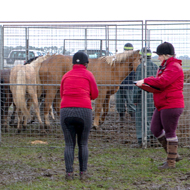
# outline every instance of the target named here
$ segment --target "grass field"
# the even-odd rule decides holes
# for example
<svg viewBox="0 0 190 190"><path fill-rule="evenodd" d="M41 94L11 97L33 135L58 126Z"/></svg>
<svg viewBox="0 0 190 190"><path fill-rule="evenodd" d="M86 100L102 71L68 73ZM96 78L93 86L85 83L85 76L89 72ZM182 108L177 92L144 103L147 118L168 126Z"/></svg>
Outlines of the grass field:
<svg viewBox="0 0 190 190"><path fill-rule="evenodd" d="M75 171L75 180L71 181L65 181L64 149L64 145L58 148L50 146L47 144L30 147L16 147L16 142L14 143L15 147L0 147L1 151L0 158L0 190L48 190L53 189L60 190L67 189L78 190L82 189L89 190L110 190L153 189L157 190L172 189L190 189L190 153L189 148L179 148L180 155L183 156L183 160L178 163L176 169L165 170L163 171L158 170L158 165L165 160L166 155L161 148L155 149L156 148L140 149L136 148L132 149L124 146L117 147L112 145L108 146L104 144L90 140L89 145L89 155L88 170L91 176L92 177L88 180L84 182L79 181L78 168L77 147L75 153L75 161L74 165ZM23 144L27 145L28 141L27 139L22 140Z"/></svg>

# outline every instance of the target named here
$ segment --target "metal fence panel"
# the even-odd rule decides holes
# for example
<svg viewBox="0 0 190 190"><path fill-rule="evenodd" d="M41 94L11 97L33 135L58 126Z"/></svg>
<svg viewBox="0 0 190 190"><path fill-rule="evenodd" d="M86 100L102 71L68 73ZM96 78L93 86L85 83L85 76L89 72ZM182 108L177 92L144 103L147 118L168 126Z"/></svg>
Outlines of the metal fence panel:
<svg viewBox="0 0 190 190"><path fill-rule="evenodd" d="M10 75L10 69L14 67L18 64L22 64L32 57L37 55L56 54L72 55L79 50L86 52L92 60L101 56L115 56L123 51L123 47L125 43L129 42L133 44L135 50L140 50L144 47L150 48L153 52L159 44L165 41L171 42L174 46L176 50L177 57L183 60L183 69L187 72L185 75L188 81L189 59L188 55L189 49L189 21L145 21L145 26L142 21L121 21L105 22L39 22L1 23L3 36L2 35L3 56L1 64L7 72L6 76ZM142 94L140 98L142 102L140 106L141 110L138 114L135 112L136 116L135 123L129 112L129 108L126 101L125 122L118 121L119 117L118 110L116 106L116 95L110 91L110 102L103 102L108 105L109 111L104 122L100 124L100 130L95 130L93 127L90 134L90 141L96 141L103 142L106 146L111 144L118 145L123 145L133 147L138 147L137 134L141 134L143 147L152 146L158 146L156 139L152 137L150 130L150 120L153 108L147 103L153 101L147 93L142 91ZM52 92L56 89L57 93L52 103L55 119L50 115L51 128L45 133L40 133L40 126L36 117L28 121L26 129L17 135L16 131L17 117L15 118L14 123L11 123L11 116L14 109L11 98L7 100L9 104L8 121L9 126L6 130L6 119L3 118L1 123L2 131L2 144L5 146L14 146L15 142L21 146L32 146L31 142L38 140L46 141L52 146L56 143L63 144L63 136L60 125L59 107L58 100L60 100L59 93L60 77L69 69L65 67L63 72L60 61L56 63L59 70L56 74L58 78L53 82L47 73L47 80L46 84L38 84L37 86L42 86ZM185 146L189 146L189 132L188 128L189 124L188 113L189 112L188 105L188 82L185 81L184 93L186 105L185 111L180 119L178 133L180 145ZM99 89L109 87L118 86L117 80L108 82L98 83ZM145 57L142 61L143 66L140 73L143 77L147 77L147 62ZM44 122L44 97L39 103L42 121ZM23 58L14 57L9 60L9 55L11 51L19 52L19 54ZM9 81L4 81L3 85L6 89L5 94L10 96ZM159 65L156 55L152 54L152 60L155 64ZM92 101L93 111L93 117L95 110L96 101ZM102 77L106 75L106 71L99 72ZM31 110L31 116L35 116L34 107ZM28 144L25 144L24 138L28 140ZM116 70L112 75L116 75ZM50 90L46 86L51 86ZM2 113L6 116L6 111ZM53 72L54 68L49 69ZM29 84L33 86L37 84ZM1 72L1 77L4 75Z"/></svg>
<svg viewBox="0 0 190 190"><path fill-rule="evenodd" d="M169 20L163 21L159 21L147 20L145 23L146 34L145 37L147 44L147 46L151 48L151 50L155 51L158 45L163 42L168 42L172 43L175 49L176 57L182 60L182 68L183 66L185 80L184 81L184 92L185 108L183 113L180 118L178 126L177 135L181 146L189 146L190 142L189 123L189 82L188 77L189 79L190 59L190 45L189 47L190 41L190 21L179 21L175 20L171 21ZM152 58L154 58L152 60L159 65L156 54L153 54ZM154 40L158 40L161 42L156 41Z"/></svg>
<svg viewBox="0 0 190 190"><path fill-rule="evenodd" d="M18 64L22 64L31 58L32 50L35 54L37 51L45 55L48 53L55 54L73 55L76 51L81 50L89 54L89 58L93 59L102 56L115 56L123 51L124 44L128 42L133 43L135 50L142 48L143 34L143 21L123 21L121 22L79 22L38 23L29 23L25 22L17 23L2 23L4 32L4 69L8 70L15 67ZM63 143L63 136L60 125L60 118L57 113L59 110L59 104L56 105L56 100L59 100L59 90L57 93L55 100L52 104L54 108L55 120L52 119L51 115L49 116L51 124L51 128L45 133L41 133L39 123L36 117L28 121L27 128L16 136L16 131L17 116L15 119L13 124L11 123L7 129L6 127L6 123L2 122L2 144L13 146L15 141L20 142L20 146L26 146L22 140L26 138L28 142L27 146L31 145L31 141L39 140L48 141L52 146L56 143ZM117 122L118 116L117 109L116 111L115 95L110 90L110 102L104 104L108 104L109 112L103 124L100 125L100 130L91 129L90 139L97 141L104 142L109 145L110 143L116 145L121 144L132 145L137 143L134 122L131 122L130 115L126 112L126 122ZM47 80L50 80L50 81L43 86L51 86L50 90L52 93L54 88L58 89L61 81L51 81L47 76ZM103 82L98 84L99 88L110 87L114 87L118 86L118 81L110 81L106 83ZM8 57L11 51L20 51L18 55L22 55L22 59L14 56L11 61ZM44 122L44 103L43 99L40 103L41 117ZM14 108L13 103L9 109L8 122L11 122L11 117ZM60 66L60 71L56 73L58 78L68 71L66 67L63 73ZM96 101L92 101L93 111L93 117L95 108ZM31 116L35 115L33 107L31 110ZM100 72L102 76L106 74L107 70L103 73ZM93 50L90 54L87 50ZM61 63L57 63L58 68ZM4 86L8 86L8 84L4 83ZM15 86L23 86L18 84ZM10 84L13 86L16 84Z"/></svg>

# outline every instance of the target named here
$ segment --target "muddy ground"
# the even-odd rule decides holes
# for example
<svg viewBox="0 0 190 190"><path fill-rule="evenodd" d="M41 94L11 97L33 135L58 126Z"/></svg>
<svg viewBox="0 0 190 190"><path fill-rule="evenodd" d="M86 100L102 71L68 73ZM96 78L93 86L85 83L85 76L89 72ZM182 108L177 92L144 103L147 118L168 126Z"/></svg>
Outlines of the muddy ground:
<svg viewBox="0 0 190 190"><path fill-rule="evenodd" d="M116 110L115 101L115 95L111 96L109 112L104 123L100 125L101 130L95 130L92 125L90 136L91 139L100 141L109 144L121 145L123 144L130 147L139 147L136 136L135 120L131 118L129 114L126 111L125 120L126 121L122 122L118 121L119 116ZM50 115L51 126L50 130L46 134L40 133L39 124L36 118L32 124L28 124L26 130L21 132L18 136L22 138L26 136L29 137L36 137L40 136L42 138L53 138L57 141L60 138L62 138L62 133L60 125L60 118L54 110L55 118L57 119L53 120ZM188 117L189 111L186 110L190 108L187 105L180 119L178 128L177 133L179 141L180 146L183 147L190 146L190 132L189 127L190 123ZM17 120L16 118L14 126L10 126L8 133L2 128L2 135L8 136L12 136L14 139L14 136L18 137L15 126L16 127ZM159 145L156 139L154 138L149 142L147 143L147 147L158 147ZM43 105L41 108L41 117L43 121ZM10 108L9 117L9 122L10 120L11 112ZM94 111L94 106L95 102L92 102L93 109ZM31 115L34 115L33 110ZM186 104L190 101L186 101ZM11 146L11 141L10 144Z"/></svg>
<svg viewBox="0 0 190 190"><path fill-rule="evenodd" d="M114 145L114 146L135 148L139 148L136 137L135 124L134 120L126 113L126 121L122 123L117 121L119 118L115 108L115 101L113 96L110 105L110 111L107 117L105 122L101 126L101 130L99 131L92 129L89 137L90 141L90 146L95 146L93 142L100 143L103 149ZM27 164L18 159L10 159L8 155L7 158L0 159L0 188L10 184L21 182L31 183L41 177L48 178L57 181L62 180L65 169L53 163L52 169L45 169L42 167L37 168ZM28 125L26 130L19 134L16 134L16 128L11 127L7 133L2 130L2 141L1 146L4 147L9 146L13 147L17 147L33 146L30 144L23 144L22 140L23 141L28 138L32 140L41 139L39 140L54 142L62 147L63 143L63 135L60 126L59 120L59 116L56 116L56 120L54 121L51 119L52 124L51 129L47 134L39 134L39 126L37 120L33 123ZM174 188L170 188L167 186L167 182L163 184L153 184L149 181L140 180L140 181L134 180L134 189L154 189L181 190L185 190L190 189L190 183L185 186L180 183L185 180L190 179L190 172L183 175L179 173L176 177L176 181L178 185ZM56 163L65 161L59 156L54 155L50 154L47 158L42 154L38 154L37 157L38 162L42 161L47 162ZM189 136L179 135L180 146L189 146ZM147 147L160 147L156 139L152 139L152 143L149 143ZM20 144L14 143L16 142L20 142ZM54 145L52 142L52 148Z"/></svg>

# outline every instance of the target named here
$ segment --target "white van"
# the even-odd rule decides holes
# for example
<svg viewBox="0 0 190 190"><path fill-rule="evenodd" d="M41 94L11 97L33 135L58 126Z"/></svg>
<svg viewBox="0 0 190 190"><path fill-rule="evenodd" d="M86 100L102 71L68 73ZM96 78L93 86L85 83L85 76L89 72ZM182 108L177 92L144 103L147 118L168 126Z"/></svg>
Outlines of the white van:
<svg viewBox="0 0 190 190"><path fill-rule="evenodd" d="M24 50L12 50L9 54L8 58L4 59L4 68L10 68L16 65L21 64L23 65L26 61L26 51ZM37 56L42 56L43 54L43 52L34 50L30 50L29 53L29 59L30 59Z"/></svg>

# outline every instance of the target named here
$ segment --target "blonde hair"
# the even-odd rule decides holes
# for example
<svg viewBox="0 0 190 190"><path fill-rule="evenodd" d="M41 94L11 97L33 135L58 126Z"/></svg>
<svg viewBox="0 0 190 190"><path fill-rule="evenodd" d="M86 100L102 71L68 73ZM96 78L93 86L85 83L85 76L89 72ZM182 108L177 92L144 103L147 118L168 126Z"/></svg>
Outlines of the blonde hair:
<svg viewBox="0 0 190 190"><path fill-rule="evenodd" d="M166 54L168 55L163 54L164 59L166 60L172 57L175 57L175 55L170 55Z"/></svg>

